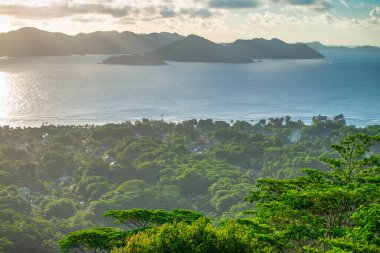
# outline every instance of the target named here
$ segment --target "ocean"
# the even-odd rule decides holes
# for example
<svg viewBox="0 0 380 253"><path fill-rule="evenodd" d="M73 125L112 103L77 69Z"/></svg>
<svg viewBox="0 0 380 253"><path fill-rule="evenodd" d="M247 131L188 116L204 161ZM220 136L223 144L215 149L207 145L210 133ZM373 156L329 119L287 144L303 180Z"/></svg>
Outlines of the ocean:
<svg viewBox="0 0 380 253"><path fill-rule="evenodd" d="M176 122L187 119L211 119L228 121L235 120L246 120L254 123L263 118L289 116L294 120L302 120L309 124L313 116L321 114L331 117L340 114L344 115L348 124L360 126L380 124L380 53L323 51L327 59L305 60L265 60L249 64L229 64L169 62L168 66L129 66L96 64L108 57L104 55L49 57L7 58L0 58L0 125L21 126L39 126L43 123L73 125L114 123L137 120L142 118L159 119Z"/></svg>

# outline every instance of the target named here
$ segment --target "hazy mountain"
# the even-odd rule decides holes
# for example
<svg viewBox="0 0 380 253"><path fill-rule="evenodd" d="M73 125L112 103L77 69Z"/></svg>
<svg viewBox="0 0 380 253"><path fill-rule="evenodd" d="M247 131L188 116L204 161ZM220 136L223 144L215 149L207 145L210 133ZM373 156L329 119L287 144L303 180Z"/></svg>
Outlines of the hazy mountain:
<svg viewBox="0 0 380 253"><path fill-rule="evenodd" d="M148 52L166 45L170 43L185 38L177 34L163 33L144 34L142 35L127 31L120 33L113 31L111 32L97 32L86 34L80 33L73 38L74 48L74 52L77 54L126 54L124 53L140 54Z"/></svg>
<svg viewBox="0 0 380 253"><path fill-rule="evenodd" d="M354 51L372 52L376 52L380 53L380 49L379 47L371 46L358 46L354 48Z"/></svg>
<svg viewBox="0 0 380 253"><path fill-rule="evenodd" d="M252 62L250 58L245 56L239 56L226 49L226 47L203 38L195 35L190 35L184 39L174 42L144 55L125 55L117 57L111 57L102 62L105 64L113 64L136 65L161 65L167 61L194 62L203 62L226 63L248 63Z"/></svg>
<svg viewBox="0 0 380 253"><path fill-rule="evenodd" d="M22 28L18 30L5 33L0 33L0 56L42 56L65 55L70 54L70 50L66 45L71 42L71 37L62 33L52 33L44 31L39 30L34 28Z"/></svg>
<svg viewBox="0 0 380 253"><path fill-rule="evenodd" d="M351 48L352 47L338 46L327 46L319 42L316 41L314 42L307 43L308 46L318 51L328 50L341 51L352 51L371 52L380 52L380 48L379 47L371 46L359 46Z"/></svg>
<svg viewBox="0 0 380 253"><path fill-rule="evenodd" d="M61 33L53 33L29 27L25 27L18 30L5 33L0 33L0 56L46 56L80 54L148 54L163 60L176 61L219 62L250 62L251 59L300 59L323 58L323 55L316 51L330 50L374 52L380 52L380 48L372 46L360 46L353 48L341 46L328 46L324 45L319 42L289 44L277 39L268 40L262 39L242 40L238 40L232 43L218 44L195 35L191 35L187 37L182 36L176 33L169 33L165 32L161 33L141 34L126 31L120 33L115 31L103 32L82 33L72 36Z"/></svg>
<svg viewBox="0 0 380 253"><path fill-rule="evenodd" d="M266 39L254 39L250 40L236 40L235 42L224 45L227 49L233 52L237 55L250 57L248 58L252 59L306 59L325 58L322 54L304 44L289 44L282 41L278 39L264 40Z"/></svg>
<svg viewBox="0 0 380 253"><path fill-rule="evenodd" d="M311 43L306 43L308 46L318 51L327 50L332 50L347 51L352 49L347 47L341 46L328 46L321 44L323 43L317 42L309 42Z"/></svg>
<svg viewBox="0 0 380 253"><path fill-rule="evenodd" d="M33 28L22 28L18 30L5 33L0 33L0 56L46 56L59 55L82 54L118 54L137 53L139 54L148 52L166 45L170 43L185 38L177 34L163 33L144 34L140 35L132 32L124 32L120 33L115 31L105 32L81 33L77 35L73 36L66 35L62 33L52 33Z"/></svg>
<svg viewBox="0 0 380 253"><path fill-rule="evenodd" d="M113 57L106 60L102 63L110 64L143 65L142 63L149 65L155 65L155 62L166 61L195 62L235 63L251 63L253 59L302 59L323 58L324 56L304 44L288 44L278 39L266 40L262 39L244 40L238 40L233 43L227 44L218 44L196 35L190 35L184 39L179 40L141 56L129 56ZM150 58L154 61L152 63L148 62ZM140 57L143 58L138 61L136 60Z"/></svg>
<svg viewBox="0 0 380 253"><path fill-rule="evenodd" d="M226 49L226 47L203 38L196 35L190 35L182 40L174 42L170 44L155 50L147 55L167 61L195 62L210 62L233 63L247 63L252 62L250 58L246 56L238 55Z"/></svg>
<svg viewBox="0 0 380 253"><path fill-rule="evenodd" d="M162 33L155 33L145 34L141 34L141 36L153 42L158 45L159 44L161 45L158 47L162 47L175 41L181 40L185 38L185 36L180 35L176 33L160 32Z"/></svg>

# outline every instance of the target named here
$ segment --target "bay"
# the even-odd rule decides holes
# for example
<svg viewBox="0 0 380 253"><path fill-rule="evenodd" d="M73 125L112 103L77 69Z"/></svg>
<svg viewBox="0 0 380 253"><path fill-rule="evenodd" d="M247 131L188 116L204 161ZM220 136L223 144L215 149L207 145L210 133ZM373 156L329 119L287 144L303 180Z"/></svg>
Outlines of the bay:
<svg viewBox="0 0 380 253"><path fill-rule="evenodd" d="M51 57L7 58L0 59L0 125L23 126L39 126L44 122L51 124L100 124L145 118L178 121L195 118L200 119L211 118L217 120L245 120L255 122L263 118L289 115L294 119L300 119L308 123L314 115L322 114L331 117L338 114L344 114L348 123L360 126L380 124L380 54L359 52L344 52L324 51L326 59L310 60L264 60L250 64L183 63L171 62L166 66L126 66L97 64L109 56L102 55Z"/></svg>

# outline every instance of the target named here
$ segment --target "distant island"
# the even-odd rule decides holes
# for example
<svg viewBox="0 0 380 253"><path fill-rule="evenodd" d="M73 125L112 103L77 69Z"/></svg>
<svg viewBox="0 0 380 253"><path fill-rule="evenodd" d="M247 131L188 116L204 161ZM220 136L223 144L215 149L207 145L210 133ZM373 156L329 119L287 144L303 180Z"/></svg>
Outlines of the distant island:
<svg viewBox="0 0 380 253"><path fill-rule="evenodd" d="M366 45L366 46L349 47L343 46L327 46L319 42L315 41L315 42L306 43L309 47L314 49L318 51L330 50L337 51L363 52L373 52L380 53L380 48L378 47Z"/></svg>
<svg viewBox="0 0 380 253"><path fill-rule="evenodd" d="M238 40L232 43L226 44L218 44L196 35L191 35L181 40L176 41L155 50L144 55L124 55L117 57L111 57L102 62L106 64L141 65L158 65L154 63L170 61L187 62L222 63L252 63L252 59L314 59L325 58L322 54L304 44L289 44L277 39L267 40L263 39L243 40Z"/></svg>

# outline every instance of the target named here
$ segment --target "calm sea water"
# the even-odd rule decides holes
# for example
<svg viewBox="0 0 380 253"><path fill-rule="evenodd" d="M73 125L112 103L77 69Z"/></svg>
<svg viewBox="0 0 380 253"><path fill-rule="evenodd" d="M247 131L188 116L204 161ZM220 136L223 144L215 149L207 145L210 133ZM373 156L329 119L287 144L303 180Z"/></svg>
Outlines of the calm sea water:
<svg viewBox="0 0 380 253"><path fill-rule="evenodd" d="M331 116L343 113L349 123L361 126L375 124L380 124L380 54L368 53L346 53L329 51L323 53L328 58L321 60L264 60L258 63L242 64L171 63L167 66L124 66L95 64L108 56L84 56L17 58L0 59L0 125L23 126L39 126L44 122L55 124L98 124L148 118L176 121L194 118L210 118L220 120L243 120L256 121L262 118L290 115L294 119L300 119L310 122L311 116L320 114Z"/></svg>

